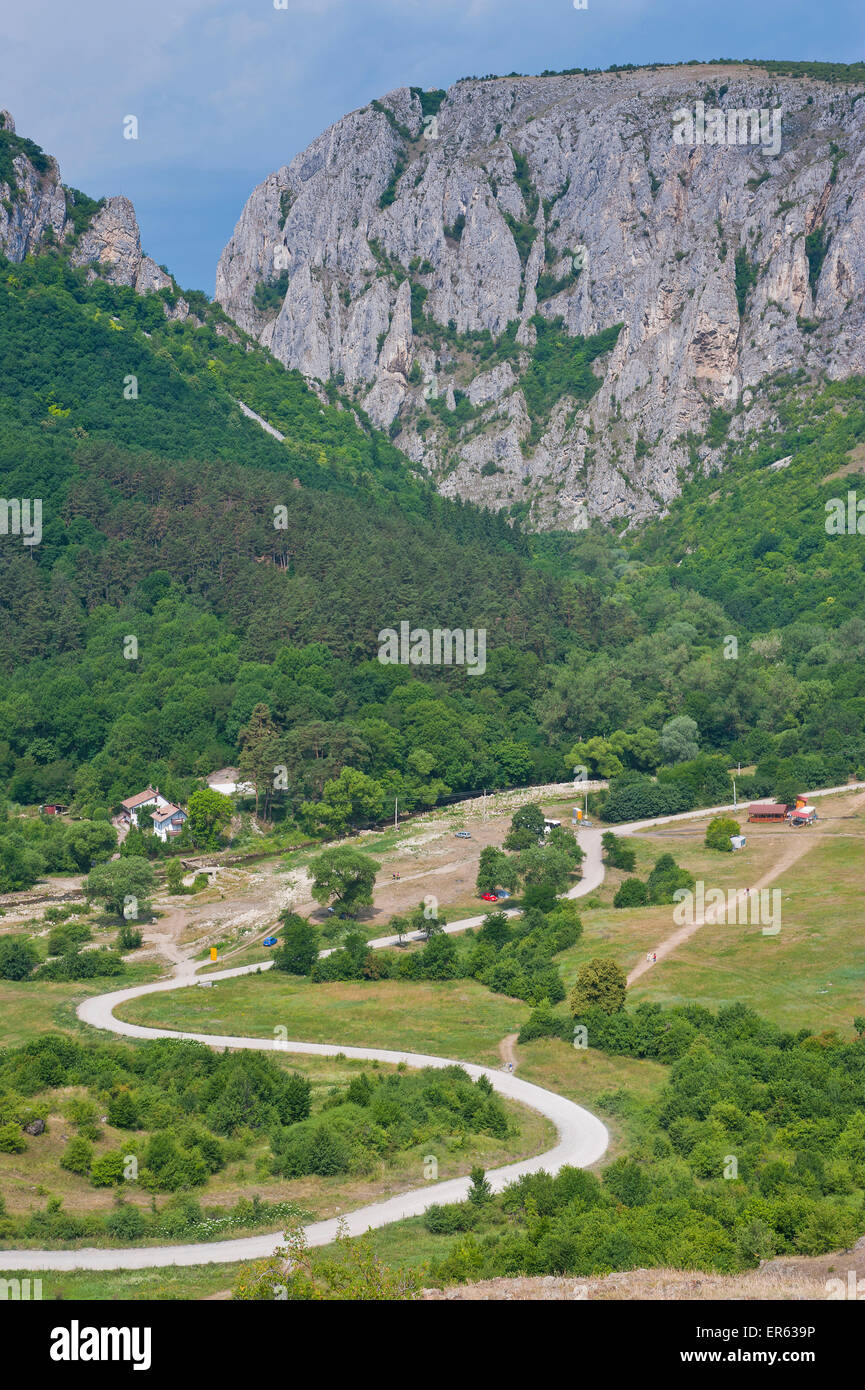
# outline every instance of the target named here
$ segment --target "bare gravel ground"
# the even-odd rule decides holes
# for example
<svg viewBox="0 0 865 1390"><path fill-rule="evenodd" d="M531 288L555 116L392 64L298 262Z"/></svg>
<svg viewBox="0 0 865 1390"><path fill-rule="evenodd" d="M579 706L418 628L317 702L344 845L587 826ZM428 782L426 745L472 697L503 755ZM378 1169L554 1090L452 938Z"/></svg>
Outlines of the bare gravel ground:
<svg viewBox="0 0 865 1390"><path fill-rule="evenodd" d="M737 1276L663 1268L635 1270L586 1279L550 1276L493 1279L444 1289L424 1289L423 1301L712 1301L823 1301L850 1298L851 1274L860 1281L858 1298L865 1296L865 1236L849 1251L818 1257L782 1257L765 1263L757 1270Z"/></svg>

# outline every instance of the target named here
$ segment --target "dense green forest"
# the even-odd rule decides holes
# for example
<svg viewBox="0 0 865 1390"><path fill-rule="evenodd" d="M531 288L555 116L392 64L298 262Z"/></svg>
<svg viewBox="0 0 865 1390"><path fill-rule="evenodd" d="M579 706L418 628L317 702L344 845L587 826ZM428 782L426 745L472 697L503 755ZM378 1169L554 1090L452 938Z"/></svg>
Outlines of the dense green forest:
<svg viewBox="0 0 865 1390"><path fill-rule="evenodd" d="M576 762L603 776L667 780L666 801L707 805L727 789L710 759L758 763L757 791L771 792L777 780L836 781L865 767L865 623L861 615L862 537L827 534L825 502L855 486L865 432L865 394L860 380L822 386L781 378L769 386L781 429L736 441L729 416L712 417L712 442L729 440L723 474L694 477L664 518L625 535L599 525L574 535L527 537L502 516L438 497L393 445L329 391L329 404L238 333L202 294L188 296L193 315L182 322L165 317L176 293L141 295L88 278L51 247L20 265L0 265L0 490L5 498L42 498L42 540L29 547L15 534L0 535L0 784L14 803L60 800L93 818L150 781L178 799L212 769L238 760L255 709L264 705L272 762L286 765L288 786L268 803L269 814L297 814L351 768L365 777L367 823L397 797L406 811L461 792L562 778ZM425 628L486 630L486 670L380 664L377 633L403 622ZM240 399L286 434L282 444L240 413Z"/></svg>
<svg viewBox="0 0 865 1390"><path fill-rule="evenodd" d="M288 751L296 800L319 793L326 778L351 762L425 783L433 760L440 780L456 787L525 776L547 755L535 736L536 758L526 748L525 690L534 671L564 646L569 621L559 584L526 565L526 540L500 517L439 498L415 479L406 460L381 436L358 426L351 412L321 403L296 373L287 373L266 354L228 341L218 311L202 326L166 322L162 298L86 282L56 254L0 271L0 455L4 496L43 498L43 542L27 548L16 535L3 537L0 612L3 724L0 770L15 801L31 802L74 793L104 809L140 782L157 779L181 795L190 779L237 757L237 735L262 700L296 745ZM465 670L452 670L442 681L418 679L417 668L384 667L375 660L378 630L404 620L430 627L485 626L492 649L484 699L471 698ZM234 398L242 399L287 433L283 445L241 415ZM406 758L424 739L433 751L414 771ZM125 657L127 635L137 639L138 658ZM139 394L125 398L131 377Z"/></svg>
<svg viewBox="0 0 865 1390"><path fill-rule="evenodd" d="M724 471L691 479L663 517L616 539L608 530L534 541L535 557L548 570L582 569L595 594L619 611L619 629L596 655L572 651L536 703L541 723L552 737L577 727L592 771L654 771L659 763L679 764L699 754L722 751L729 761L764 762L770 776L785 769L807 782L865 765L865 623L862 616L863 535L829 533L827 504L861 488L865 471L865 392L860 378L817 388L805 380L779 379L769 384L767 394L781 427L740 441L732 438L730 418L721 421L721 442L729 429ZM666 758L662 724L671 717L692 719L696 727L693 744ZM650 732L662 729L659 748Z"/></svg>

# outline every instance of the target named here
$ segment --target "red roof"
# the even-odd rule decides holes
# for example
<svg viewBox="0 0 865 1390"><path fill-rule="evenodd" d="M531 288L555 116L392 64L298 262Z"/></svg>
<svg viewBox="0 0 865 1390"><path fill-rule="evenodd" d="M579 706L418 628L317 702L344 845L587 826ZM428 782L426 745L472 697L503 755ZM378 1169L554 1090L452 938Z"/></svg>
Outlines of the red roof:
<svg viewBox="0 0 865 1390"><path fill-rule="evenodd" d="M122 801L121 805L128 810L132 810L154 799L159 795L158 789L148 788L147 790Z"/></svg>

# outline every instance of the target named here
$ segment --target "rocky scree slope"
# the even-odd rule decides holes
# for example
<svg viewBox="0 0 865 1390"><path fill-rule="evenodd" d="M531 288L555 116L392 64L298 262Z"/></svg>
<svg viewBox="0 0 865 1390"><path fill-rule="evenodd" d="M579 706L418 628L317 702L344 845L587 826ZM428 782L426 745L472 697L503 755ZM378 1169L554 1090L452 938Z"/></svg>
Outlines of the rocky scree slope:
<svg viewBox="0 0 865 1390"><path fill-rule="evenodd" d="M445 93L400 88L341 119L253 191L218 265L216 298L240 326L313 381L336 381L433 478L441 492L512 510L538 527L580 528L589 516L638 518L665 508L688 471L718 467L727 437L771 427L773 414L759 387L770 376L800 371L837 378L865 371L865 86L772 75L757 67L729 64L585 75L463 80ZM690 146L673 141L674 112L699 100L724 111L781 108L781 149L775 156L758 144Z"/></svg>

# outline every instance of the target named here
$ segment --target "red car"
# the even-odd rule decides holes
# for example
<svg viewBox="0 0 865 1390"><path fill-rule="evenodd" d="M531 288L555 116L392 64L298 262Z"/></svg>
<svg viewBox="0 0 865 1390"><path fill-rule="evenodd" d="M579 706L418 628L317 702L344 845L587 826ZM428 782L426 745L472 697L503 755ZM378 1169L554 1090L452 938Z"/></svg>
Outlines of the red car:
<svg viewBox="0 0 865 1390"><path fill-rule="evenodd" d="M481 895L481 899L486 902L497 902L498 900L497 896L492 893L485 893Z"/></svg>

